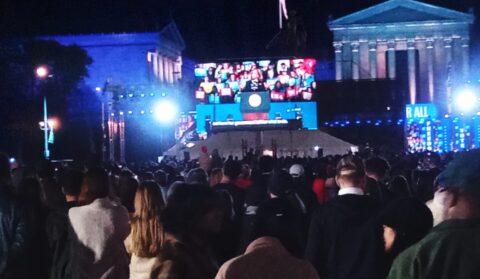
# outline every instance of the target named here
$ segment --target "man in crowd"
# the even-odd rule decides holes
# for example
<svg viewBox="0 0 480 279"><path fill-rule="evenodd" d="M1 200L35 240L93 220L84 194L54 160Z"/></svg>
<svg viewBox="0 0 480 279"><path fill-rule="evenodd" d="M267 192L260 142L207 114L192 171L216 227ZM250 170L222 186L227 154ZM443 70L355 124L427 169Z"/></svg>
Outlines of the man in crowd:
<svg viewBox="0 0 480 279"><path fill-rule="evenodd" d="M369 223L377 208L376 202L364 195L365 172L362 160L358 157L346 156L340 160L337 166L335 179L340 189L337 197L319 207L312 217L306 249L306 258L315 266L321 278L341 279L346 278L374 278L372 267L377 254L375 241L369 234Z"/></svg>
<svg viewBox="0 0 480 279"><path fill-rule="evenodd" d="M79 202L87 205L71 208L69 212L69 219L72 228L70 238L72 245L70 253L71 257L69 265L69 271L70 278L128 278L128 259L124 245L124 241L130 233L129 219L127 209L121 205L115 203L108 198L109 192L109 182L108 175L105 170L99 168L95 168L88 171L85 175L79 198Z"/></svg>
<svg viewBox="0 0 480 279"><path fill-rule="evenodd" d="M214 190L221 193L226 203L223 226L216 242L217 247L216 248L219 261L223 263L237 255L242 230L243 208L245 200L245 190L236 185L235 182L242 170L242 166L239 161L231 160L227 160L223 168L223 176L221 182L213 187Z"/></svg>
<svg viewBox="0 0 480 279"><path fill-rule="evenodd" d="M10 162L7 156L0 153L0 278L15 278L15 266L19 267L18 262L21 262L20 256L25 246L25 240L27 236L26 225L25 219L22 211L16 202L11 192Z"/></svg>
<svg viewBox="0 0 480 279"><path fill-rule="evenodd" d="M66 274L65 273L69 258L69 253L68 236L69 226L68 213L69 209L78 205L78 199L80 194L83 178L83 174L80 170L74 169L66 169L60 176L60 184L65 197L66 202L64 206L54 209L48 216L46 223L47 236L52 255L52 260L50 272L50 278L65 278Z"/></svg>
<svg viewBox="0 0 480 279"><path fill-rule="evenodd" d="M457 156L438 177L436 183L437 189L430 207L433 213L436 226L422 240L405 251L397 257L393 264L388 278L399 278L403 279L414 278L480 278L480 162L480 150L473 150Z"/></svg>

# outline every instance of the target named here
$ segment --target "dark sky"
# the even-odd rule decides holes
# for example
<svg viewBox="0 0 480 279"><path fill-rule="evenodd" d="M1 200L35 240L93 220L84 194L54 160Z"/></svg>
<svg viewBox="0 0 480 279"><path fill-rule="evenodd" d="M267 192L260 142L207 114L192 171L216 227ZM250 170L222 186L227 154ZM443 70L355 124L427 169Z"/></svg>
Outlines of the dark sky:
<svg viewBox="0 0 480 279"><path fill-rule="evenodd" d="M77 34L146 31L152 31L163 25L172 18L176 20L177 24L187 43L186 54L198 59L256 56L268 56L273 54L265 50L265 46L278 31L278 22L277 0L114 0L0 0L0 34L8 36L20 36L64 34ZM330 55L331 34L325 25L330 14L336 18L381 2L380 0L286 0L289 11L296 10L302 16L308 35L307 50L304 54L321 58ZM464 11L473 6L479 19L480 0L430 0L425 2Z"/></svg>

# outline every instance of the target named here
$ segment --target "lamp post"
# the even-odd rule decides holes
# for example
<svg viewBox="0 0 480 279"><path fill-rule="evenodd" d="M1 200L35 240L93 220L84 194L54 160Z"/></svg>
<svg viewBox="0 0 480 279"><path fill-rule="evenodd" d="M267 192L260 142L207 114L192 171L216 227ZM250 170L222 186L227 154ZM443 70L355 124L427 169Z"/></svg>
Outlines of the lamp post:
<svg viewBox="0 0 480 279"><path fill-rule="evenodd" d="M48 120L47 105L47 101L46 94L43 99L43 127L40 121L40 129L44 131L44 158L48 160L50 156L50 151L48 145L48 135L49 129L50 131ZM49 72L47 67L45 66L40 66L35 69L35 73L36 77L40 79L44 79L48 77L49 76Z"/></svg>

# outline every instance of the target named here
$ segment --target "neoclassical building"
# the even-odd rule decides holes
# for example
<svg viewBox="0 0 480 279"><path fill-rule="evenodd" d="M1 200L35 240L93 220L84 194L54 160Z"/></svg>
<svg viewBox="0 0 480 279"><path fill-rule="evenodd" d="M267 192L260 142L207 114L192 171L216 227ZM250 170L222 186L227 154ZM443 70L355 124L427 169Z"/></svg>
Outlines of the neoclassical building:
<svg viewBox="0 0 480 279"><path fill-rule="evenodd" d="M387 79L405 81L410 103L429 102L435 102L447 109L451 99L452 89L467 81L469 76L469 53L470 27L474 20L474 15L435 6L412 0L390 0L366 9L329 22L329 28L333 33L334 39L336 80Z"/></svg>

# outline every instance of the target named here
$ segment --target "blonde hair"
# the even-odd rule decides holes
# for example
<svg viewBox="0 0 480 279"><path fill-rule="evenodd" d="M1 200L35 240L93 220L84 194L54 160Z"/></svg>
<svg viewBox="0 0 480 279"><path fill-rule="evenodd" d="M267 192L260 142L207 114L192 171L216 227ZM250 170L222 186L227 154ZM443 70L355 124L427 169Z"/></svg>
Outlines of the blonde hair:
<svg viewBox="0 0 480 279"><path fill-rule="evenodd" d="M159 253L164 241L165 235L163 225L160 219L160 212L164 206L163 198L159 187L157 183L153 181L144 181L136 191L134 204L135 208L132 219L131 226L131 252L139 257L156 257Z"/></svg>

